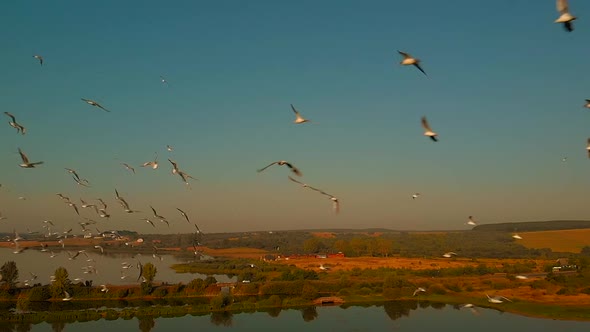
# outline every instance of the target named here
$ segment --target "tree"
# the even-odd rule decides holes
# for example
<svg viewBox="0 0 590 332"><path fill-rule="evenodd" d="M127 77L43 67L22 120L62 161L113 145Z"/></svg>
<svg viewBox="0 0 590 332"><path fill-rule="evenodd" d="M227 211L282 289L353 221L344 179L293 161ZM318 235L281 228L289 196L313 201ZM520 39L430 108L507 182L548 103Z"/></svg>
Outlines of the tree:
<svg viewBox="0 0 590 332"><path fill-rule="evenodd" d="M13 261L7 261L0 269L0 274L2 278L0 279L3 281L7 284L9 288L14 288L19 275L18 269L15 262Z"/></svg>
<svg viewBox="0 0 590 332"><path fill-rule="evenodd" d="M386 257L390 256L389 255L393 250L393 241L385 238L380 237L376 239L376 244L377 250L382 256Z"/></svg>
<svg viewBox="0 0 590 332"><path fill-rule="evenodd" d="M142 317L137 317L139 322L139 330L142 332L149 332L153 329L155 325L155 321L153 317L151 316L140 316Z"/></svg>
<svg viewBox="0 0 590 332"><path fill-rule="evenodd" d="M315 306L311 306L309 307L308 307L301 309L302 317L305 322L309 322L314 320L314 319L318 317L318 314Z"/></svg>
<svg viewBox="0 0 590 332"><path fill-rule="evenodd" d="M318 253L321 249L325 248L323 244L319 239L314 237L307 240L303 243L303 249L305 252L314 253Z"/></svg>
<svg viewBox="0 0 590 332"><path fill-rule="evenodd" d="M55 270L54 275L54 280L50 287L51 296L55 298L62 297L65 295L65 291L71 291L71 283L68 272L65 268L60 267Z"/></svg>
<svg viewBox="0 0 590 332"><path fill-rule="evenodd" d="M151 263L145 263L147 264L143 265L142 275L145 279L145 282L142 282L141 287L142 293L145 295L150 294L153 290L153 286L152 284L155 278L157 272L157 268Z"/></svg>
<svg viewBox="0 0 590 332"><path fill-rule="evenodd" d="M153 282L155 278L157 272L157 268L151 263L147 263L143 266L143 270L142 275L146 280L146 284L147 283L151 285Z"/></svg>

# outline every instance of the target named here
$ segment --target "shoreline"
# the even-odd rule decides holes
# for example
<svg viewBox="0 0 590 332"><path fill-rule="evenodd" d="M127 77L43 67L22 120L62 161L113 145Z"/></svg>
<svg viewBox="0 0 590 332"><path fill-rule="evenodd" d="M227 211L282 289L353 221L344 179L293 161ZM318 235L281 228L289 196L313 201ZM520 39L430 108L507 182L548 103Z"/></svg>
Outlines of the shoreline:
<svg viewBox="0 0 590 332"><path fill-rule="evenodd" d="M264 312L270 309L290 310L311 307L344 307L369 305L374 306L381 306L389 302L399 302L409 304L423 302L450 305L460 305L471 303L480 308L496 310L516 315L533 318L554 320L590 322L590 313L587 305L559 304L555 303L547 304L532 302L517 301L512 303L492 304L478 297L443 295L418 296L416 297L402 297L395 299L389 299L382 296L332 296L336 301L332 303L318 303L319 298L312 300L306 300L296 297L286 297L281 300L291 301L291 305L272 305L266 304L262 301L252 302L236 302L222 308L214 308L209 304L190 305L186 304L173 306L164 304L160 305L129 307L111 307L64 310L29 311L19 312L15 308L0 314L0 322L29 322L33 323L50 322L60 317L75 317L75 321L89 321L99 319L117 319L141 316L150 316L154 318L190 315L205 315L218 312L240 313L245 312ZM201 295L199 296L159 297L149 296L129 298L93 298L73 300L69 303L89 303L103 301L176 301L184 299L212 299L217 295ZM38 302L60 303L64 302L57 299ZM0 299L1 302L16 302L18 300ZM238 295L245 298L257 295ZM537 310L550 313L545 315ZM410 312L416 309L409 307ZM87 316L87 320L82 319Z"/></svg>

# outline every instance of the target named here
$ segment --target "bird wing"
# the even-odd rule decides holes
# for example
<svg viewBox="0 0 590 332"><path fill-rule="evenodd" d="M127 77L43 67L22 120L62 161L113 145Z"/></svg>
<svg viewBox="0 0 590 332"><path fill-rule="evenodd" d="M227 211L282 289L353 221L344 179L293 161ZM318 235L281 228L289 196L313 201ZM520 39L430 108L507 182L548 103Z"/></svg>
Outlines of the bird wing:
<svg viewBox="0 0 590 332"><path fill-rule="evenodd" d="M157 213L155 209L151 206L150 207L153 212L154 216L158 217L157 216Z"/></svg>
<svg viewBox="0 0 590 332"><path fill-rule="evenodd" d="M5 114L11 118L13 122L16 122L15 116L8 112L4 112L4 114Z"/></svg>
<svg viewBox="0 0 590 332"><path fill-rule="evenodd" d="M263 168L257 170L257 172L261 172L268 168L269 167L273 165L279 163L275 161L268 165Z"/></svg>
<svg viewBox="0 0 590 332"><path fill-rule="evenodd" d="M289 176L288 175L288 179L292 181L293 182L297 183L301 185L307 185L303 183L297 180L296 180L293 178Z"/></svg>
<svg viewBox="0 0 590 332"><path fill-rule="evenodd" d="M562 14L569 12L568 0L557 0L556 5L558 12L560 12Z"/></svg>
<svg viewBox="0 0 590 332"><path fill-rule="evenodd" d="M293 105L294 104L289 105L291 106L292 110L295 114L298 118L300 115L300 114L295 108Z"/></svg>
<svg viewBox="0 0 590 332"><path fill-rule="evenodd" d="M287 162L285 164L298 176L302 176L302 175L298 168L297 168L291 164Z"/></svg>
<svg viewBox="0 0 590 332"><path fill-rule="evenodd" d="M101 109L107 112L111 112L110 111L102 106L98 103L95 102L95 105Z"/></svg>
<svg viewBox="0 0 590 332"><path fill-rule="evenodd" d="M421 121L423 128L427 131L431 131L432 133L432 129L431 129L425 116L424 115L421 119Z"/></svg>
<svg viewBox="0 0 590 332"><path fill-rule="evenodd" d="M404 57L405 58L411 58L411 54L410 56L409 54L398 50L398 53Z"/></svg>
<svg viewBox="0 0 590 332"><path fill-rule="evenodd" d="M424 75L428 76L419 64L420 63L415 63L414 66L421 71Z"/></svg>
<svg viewBox="0 0 590 332"><path fill-rule="evenodd" d="M29 159L28 158L20 148L18 148L19 153L23 162L23 163L27 164L29 163Z"/></svg>

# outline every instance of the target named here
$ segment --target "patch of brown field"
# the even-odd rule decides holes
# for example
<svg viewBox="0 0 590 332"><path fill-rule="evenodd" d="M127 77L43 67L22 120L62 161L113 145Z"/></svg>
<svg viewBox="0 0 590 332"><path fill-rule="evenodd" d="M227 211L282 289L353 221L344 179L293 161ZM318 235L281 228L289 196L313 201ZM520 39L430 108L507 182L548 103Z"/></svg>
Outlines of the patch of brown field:
<svg viewBox="0 0 590 332"><path fill-rule="evenodd" d="M575 229L571 230L566 230L544 231L519 233L523 239L518 242L529 248L549 248L553 251L562 252L568 252L579 253L584 246L590 246L590 229Z"/></svg>
<svg viewBox="0 0 590 332"><path fill-rule="evenodd" d="M323 238L332 238L336 237L334 233L328 232L314 232L310 234L314 236L314 237Z"/></svg>
<svg viewBox="0 0 590 332"><path fill-rule="evenodd" d="M285 264L293 264L300 268L318 270L319 265L322 264L330 266L332 271L345 270L350 270L356 268L364 269L379 268L403 268L417 270L429 269L452 268L470 266L475 267L480 264L484 264L490 267L502 267L502 264L513 264L519 262L529 261L531 260L519 259L478 259L474 261L470 259L448 259L442 258L438 259L413 258L393 257L389 258L371 257L334 257L323 259L312 257L283 259L277 262ZM534 260L537 264L538 273L542 271L543 266L549 262L545 260Z"/></svg>

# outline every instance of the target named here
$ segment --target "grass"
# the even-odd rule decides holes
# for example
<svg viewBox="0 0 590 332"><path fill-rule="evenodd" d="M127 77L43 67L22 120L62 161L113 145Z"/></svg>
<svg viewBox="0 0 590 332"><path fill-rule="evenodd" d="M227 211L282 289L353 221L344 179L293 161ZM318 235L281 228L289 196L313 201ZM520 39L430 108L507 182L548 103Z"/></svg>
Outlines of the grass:
<svg viewBox="0 0 590 332"><path fill-rule="evenodd" d="M520 233L523 239L518 242L526 247L535 249L548 248L555 252L565 252L580 253L582 248L585 246L590 246L590 229L576 229L572 230L564 230L548 231L528 232Z"/></svg>

